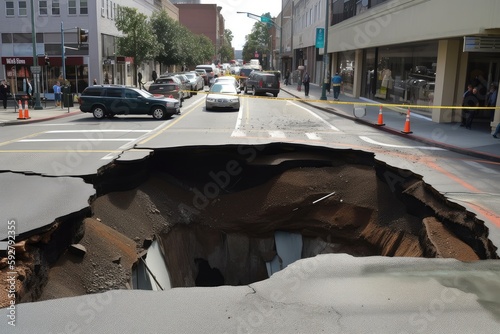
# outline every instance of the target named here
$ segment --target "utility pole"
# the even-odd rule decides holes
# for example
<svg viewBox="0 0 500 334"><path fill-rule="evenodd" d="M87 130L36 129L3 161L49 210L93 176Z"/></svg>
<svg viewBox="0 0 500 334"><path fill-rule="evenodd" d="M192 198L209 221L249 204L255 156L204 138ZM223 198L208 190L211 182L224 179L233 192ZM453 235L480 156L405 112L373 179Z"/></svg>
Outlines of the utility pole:
<svg viewBox="0 0 500 334"><path fill-rule="evenodd" d="M36 30L34 16L34 1L32 0L30 1L31 9L31 13L32 35L33 59L33 66L31 67L31 71L34 77L33 80L34 87L33 87L35 95L35 103L34 110L40 110L44 108L41 105L39 87L39 76L41 72L41 68L38 64L38 59L36 49Z"/></svg>
<svg viewBox="0 0 500 334"><path fill-rule="evenodd" d="M328 54L328 39L329 17L329 0L327 0L326 3L326 7L324 35L324 41L323 64L323 73L324 77L322 89L322 94L320 98L320 100L327 100L326 94L327 86L329 82L330 79L327 74L328 70L329 57Z"/></svg>

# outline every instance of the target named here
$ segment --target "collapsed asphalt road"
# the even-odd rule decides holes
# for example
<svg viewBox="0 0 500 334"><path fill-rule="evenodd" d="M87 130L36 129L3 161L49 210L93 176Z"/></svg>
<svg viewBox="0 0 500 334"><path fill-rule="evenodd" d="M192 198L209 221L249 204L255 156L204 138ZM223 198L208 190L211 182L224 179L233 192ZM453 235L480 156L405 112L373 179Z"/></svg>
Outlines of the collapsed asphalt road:
<svg viewBox="0 0 500 334"><path fill-rule="evenodd" d="M17 249L19 275L16 286L18 302L51 299L133 287L133 270L154 239L160 243L169 272L172 287L204 285L243 285L268 278L267 264L276 259L280 262L283 256L277 252L274 236L277 230L299 234L302 240L301 259L327 253L344 253L358 257L374 256L405 257L438 257L472 261L498 258L495 247L488 238L488 229L474 214L449 201L411 171L398 169L376 160L373 154L354 150L339 150L301 145L275 143L260 146L250 145L202 146L161 149L144 159L117 161L101 169L95 177L86 179L95 187L96 197L83 193L90 201L90 207L82 207L30 234ZM3 262L1 275L6 275L7 268ZM78 247L67 247L79 243Z"/></svg>

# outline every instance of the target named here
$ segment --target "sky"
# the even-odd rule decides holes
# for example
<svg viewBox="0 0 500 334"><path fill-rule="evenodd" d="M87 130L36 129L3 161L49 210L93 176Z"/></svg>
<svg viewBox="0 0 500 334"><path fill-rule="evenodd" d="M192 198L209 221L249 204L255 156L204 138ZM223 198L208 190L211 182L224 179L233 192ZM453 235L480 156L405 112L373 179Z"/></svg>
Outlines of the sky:
<svg viewBox="0 0 500 334"><path fill-rule="evenodd" d="M242 50L245 43L245 35L249 34L253 26L257 21L248 17L244 14L237 14L236 11L248 12L259 15L268 12L274 17L278 16L281 10L281 0L202 0L201 3L206 4L213 4L215 3L222 8L221 12L225 20L225 27L232 31L234 37L232 43L235 50Z"/></svg>

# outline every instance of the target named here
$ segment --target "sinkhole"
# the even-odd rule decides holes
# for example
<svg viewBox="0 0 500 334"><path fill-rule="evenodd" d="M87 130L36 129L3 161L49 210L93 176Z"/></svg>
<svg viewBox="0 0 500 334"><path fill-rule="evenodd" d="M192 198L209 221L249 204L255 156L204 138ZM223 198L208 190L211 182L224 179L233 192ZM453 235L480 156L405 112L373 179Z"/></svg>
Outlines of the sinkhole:
<svg viewBox="0 0 500 334"><path fill-rule="evenodd" d="M146 248L154 238L166 266L171 287L242 285L262 280L296 260L327 253L345 253L355 256L447 257L467 261L497 258L496 248L488 238L488 229L481 220L461 206L448 200L418 175L408 170L402 170L375 159L372 153L293 144L272 143L263 145L236 145L184 147L157 149L145 159L133 161L119 159L102 170L94 181L97 195L91 205L94 218L136 242L138 249ZM154 274L156 268L147 268Z"/></svg>
<svg viewBox="0 0 500 334"><path fill-rule="evenodd" d="M94 185L96 193L90 200L90 206L63 217L56 218L54 223L36 231L32 231L16 245L17 302L44 300L88 294L117 289L142 289L163 290L173 287L243 285L266 279L299 259L310 258L319 254L344 253L358 257L385 256L447 258L469 261L498 258L496 246L488 239L488 229L476 215L448 199L412 171L396 168L374 158L374 154L361 151L282 143L271 143L262 145L232 145L177 147L151 150L147 155L135 151L133 160L124 155L100 169L95 176L86 176L86 181ZM6 277L6 262L2 259L0 263L0 277ZM0 298L0 308L9 304L7 298Z"/></svg>

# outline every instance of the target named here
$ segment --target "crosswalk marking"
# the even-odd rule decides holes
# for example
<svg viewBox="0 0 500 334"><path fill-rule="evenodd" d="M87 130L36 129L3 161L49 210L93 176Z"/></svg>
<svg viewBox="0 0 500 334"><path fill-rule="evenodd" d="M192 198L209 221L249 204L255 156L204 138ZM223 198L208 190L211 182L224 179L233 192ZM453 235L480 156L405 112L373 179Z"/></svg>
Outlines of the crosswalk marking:
<svg viewBox="0 0 500 334"><path fill-rule="evenodd" d="M315 133L305 133L307 137L311 140L322 140L322 138L318 135Z"/></svg>
<svg viewBox="0 0 500 334"><path fill-rule="evenodd" d="M246 133L244 131L237 129L232 132L231 137L245 137L246 135Z"/></svg>
<svg viewBox="0 0 500 334"><path fill-rule="evenodd" d="M100 142L111 141L122 141L120 142L127 141L132 141L136 139L137 138L112 138L108 139L100 138L91 138L69 139L55 138L53 139L25 139L17 141L19 142L81 142L96 141Z"/></svg>
<svg viewBox="0 0 500 334"><path fill-rule="evenodd" d="M284 132L283 131L279 131L275 130L277 131L269 131L269 135L273 138L286 138L286 136Z"/></svg>
<svg viewBox="0 0 500 334"><path fill-rule="evenodd" d="M56 133L148 133L152 131L150 130L128 130L108 129L104 129L100 130L57 130L45 131L45 133L51 133L49 134Z"/></svg>

